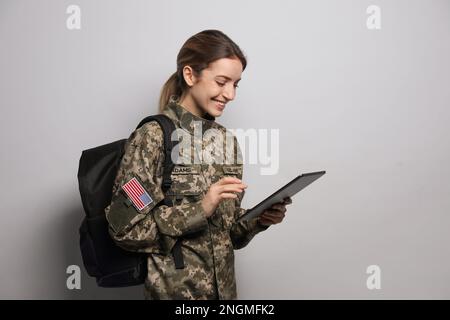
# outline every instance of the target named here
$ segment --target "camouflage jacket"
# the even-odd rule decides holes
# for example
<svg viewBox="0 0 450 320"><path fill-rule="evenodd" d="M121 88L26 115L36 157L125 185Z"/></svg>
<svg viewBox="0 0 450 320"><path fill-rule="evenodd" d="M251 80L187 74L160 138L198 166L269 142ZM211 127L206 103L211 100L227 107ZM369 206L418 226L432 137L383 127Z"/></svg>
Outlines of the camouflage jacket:
<svg viewBox="0 0 450 320"><path fill-rule="evenodd" d="M246 211L240 207L243 193L238 198L223 200L211 217L206 218L200 202L208 190L210 185L226 175L242 178L242 158L236 138L222 126L215 122L213 118L204 119L194 115L171 99L163 112L174 121L181 143L192 142L174 152L180 157L172 172L172 184L166 195L172 202L174 206L156 205L165 198L161 188L164 156L163 133L157 122L149 122L133 132L125 144L125 151L114 183L112 203L105 209L111 235L117 244L125 250L148 253L148 273L144 287L145 299L237 299L234 263L234 249L244 248L258 232L268 229L255 219L245 222L236 223L236 219ZM146 207L140 210L129 201L121 186L135 177L147 192L151 199ZM182 250L185 265L184 269L176 269L171 251L178 237L182 237ZM224 141L233 142L224 147Z"/></svg>

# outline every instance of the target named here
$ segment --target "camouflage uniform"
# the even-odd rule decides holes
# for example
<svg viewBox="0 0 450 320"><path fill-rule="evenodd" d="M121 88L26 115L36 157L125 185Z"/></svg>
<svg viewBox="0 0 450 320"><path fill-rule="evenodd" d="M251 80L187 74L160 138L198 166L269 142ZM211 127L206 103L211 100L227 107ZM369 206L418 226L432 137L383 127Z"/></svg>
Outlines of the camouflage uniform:
<svg viewBox="0 0 450 320"><path fill-rule="evenodd" d="M210 218L206 218L201 204L201 200L211 185L226 175L242 178L242 159L236 138L232 136L235 146L233 150L238 158L230 164L212 163L206 152L201 163L176 165L171 175L172 185L166 194L173 202L173 208L165 205L155 206L165 197L161 189L164 156L163 131L156 122L150 122L133 132L127 141L125 152L114 184L112 203L104 210L109 223L110 234L118 245L127 250L148 253L148 274L144 285L145 299L237 299L234 265L234 249L244 248L258 232L268 229L255 219L245 222L235 223L236 219L246 211L240 207L243 193L236 199L224 199ZM163 112L174 121L176 128L181 128L194 142L193 146L200 145L203 151L216 146L212 154L224 156L230 151L226 148L220 148L225 138L226 129L215 122L213 118L204 119L193 115L171 99ZM126 204L126 196L120 187L133 177L137 178L153 200L148 206L141 210ZM176 269L171 251L178 237L182 237L182 251L185 265L184 269ZM218 130L211 139L207 140L195 134L195 123L202 125L202 133L211 128ZM198 154L194 147L191 157Z"/></svg>

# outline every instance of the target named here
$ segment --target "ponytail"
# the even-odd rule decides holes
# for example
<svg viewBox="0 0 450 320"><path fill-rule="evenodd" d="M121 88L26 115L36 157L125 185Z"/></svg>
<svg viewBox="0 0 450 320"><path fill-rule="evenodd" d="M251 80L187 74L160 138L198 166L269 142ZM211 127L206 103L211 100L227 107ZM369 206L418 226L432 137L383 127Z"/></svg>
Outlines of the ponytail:
<svg viewBox="0 0 450 320"><path fill-rule="evenodd" d="M170 100L175 100L180 97L182 92L177 75L177 72L174 72L165 83L162 88L161 91L159 102L159 111L161 114L164 108L167 104L168 104Z"/></svg>

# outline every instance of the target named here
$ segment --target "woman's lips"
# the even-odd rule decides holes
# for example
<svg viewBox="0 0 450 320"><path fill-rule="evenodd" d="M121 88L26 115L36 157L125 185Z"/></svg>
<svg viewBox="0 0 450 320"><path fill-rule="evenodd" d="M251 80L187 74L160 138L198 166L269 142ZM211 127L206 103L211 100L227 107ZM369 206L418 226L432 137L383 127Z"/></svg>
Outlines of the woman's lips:
<svg viewBox="0 0 450 320"><path fill-rule="evenodd" d="M223 111L225 107L225 105L221 103L220 103L216 100L213 99L213 100L215 103L216 108L221 111Z"/></svg>

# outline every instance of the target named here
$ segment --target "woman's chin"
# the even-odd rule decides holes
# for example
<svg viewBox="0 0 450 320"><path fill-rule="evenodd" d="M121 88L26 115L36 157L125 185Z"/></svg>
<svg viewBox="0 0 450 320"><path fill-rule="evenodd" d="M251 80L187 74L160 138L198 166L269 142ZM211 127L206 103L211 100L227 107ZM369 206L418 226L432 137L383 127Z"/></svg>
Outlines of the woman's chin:
<svg viewBox="0 0 450 320"><path fill-rule="evenodd" d="M211 108L213 109L208 110L208 114L215 118L219 117L223 114L223 110L219 110L215 108Z"/></svg>

